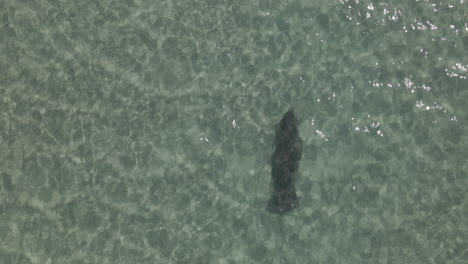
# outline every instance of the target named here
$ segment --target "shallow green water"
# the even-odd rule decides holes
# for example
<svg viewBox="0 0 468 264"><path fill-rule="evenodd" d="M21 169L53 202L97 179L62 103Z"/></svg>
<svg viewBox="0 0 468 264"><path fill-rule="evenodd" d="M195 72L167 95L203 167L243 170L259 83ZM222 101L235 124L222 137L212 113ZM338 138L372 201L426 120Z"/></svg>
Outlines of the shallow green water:
<svg viewBox="0 0 468 264"><path fill-rule="evenodd" d="M0 2L0 240L0 263L411 263L468 263L468 126L467 122L468 6L463 0L453 1L113 1L4 1ZM270 195L270 166L274 126L284 112L293 105L301 120L300 130L304 145L297 188L301 203L295 211L281 218L264 210Z"/></svg>

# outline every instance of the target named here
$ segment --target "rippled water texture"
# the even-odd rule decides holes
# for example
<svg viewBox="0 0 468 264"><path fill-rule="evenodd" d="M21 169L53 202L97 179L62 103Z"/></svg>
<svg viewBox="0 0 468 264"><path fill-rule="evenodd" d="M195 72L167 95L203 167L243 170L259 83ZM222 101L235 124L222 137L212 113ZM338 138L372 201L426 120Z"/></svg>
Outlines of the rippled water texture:
<svg viewBox="0 0 468 264"><path fill-rule="evenodd" d="M232 1L182 0L75 1L63 0L2 0L0 10L0 263L269 263L421 263L468 264L468 113L468 6L465 0L303 1L247 0ZM271 193L269 160L273 151L274 126L291 106L299 118L303 152L296 182L299 207L282 217L265 210Z"/></svg>

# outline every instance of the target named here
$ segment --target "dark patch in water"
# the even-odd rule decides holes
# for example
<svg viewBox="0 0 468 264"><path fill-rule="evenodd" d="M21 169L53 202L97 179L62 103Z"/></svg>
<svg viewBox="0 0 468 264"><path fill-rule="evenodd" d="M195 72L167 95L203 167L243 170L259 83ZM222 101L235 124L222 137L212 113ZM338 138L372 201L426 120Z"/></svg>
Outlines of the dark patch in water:
<svg viewBox="0 0 468 264"><path fill-rule="evenodd" d="M294 114L292 107L283 117L276 127L275 141L274 143L275 149L271 159L271 174L273 190L271 199L269 201L267 208L271 213L280 214L284 214L293 210L298 206L298 199L295 188L295 180L302 154L302 141L299 134L298 125L298 121Z"/></svg>

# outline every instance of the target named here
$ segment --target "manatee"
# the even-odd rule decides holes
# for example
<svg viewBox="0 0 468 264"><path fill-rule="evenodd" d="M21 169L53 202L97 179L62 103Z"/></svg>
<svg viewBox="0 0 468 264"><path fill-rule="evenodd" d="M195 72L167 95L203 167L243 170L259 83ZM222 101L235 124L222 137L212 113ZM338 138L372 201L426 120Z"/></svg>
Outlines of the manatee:
<svg viewBox="0 0 468 264"><path fill-rule="evenodd" d="M302 140L301 140L298 128L299 120L294 116L294 111L291 107L284 115L280 122L276 125L276 129L274 143L274 152L271 158L271 167L272 195L268 203L267 210L273 213L282 215L295 209L298 205L299 199L296 193L295 184L297 173L302 155Z"/></svg>

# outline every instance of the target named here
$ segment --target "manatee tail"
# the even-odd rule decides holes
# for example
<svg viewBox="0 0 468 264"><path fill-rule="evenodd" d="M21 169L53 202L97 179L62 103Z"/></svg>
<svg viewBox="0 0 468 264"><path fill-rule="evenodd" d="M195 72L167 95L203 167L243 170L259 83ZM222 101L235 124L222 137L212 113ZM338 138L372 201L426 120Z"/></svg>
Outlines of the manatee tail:
<svg viewBox="0 0 468 264"><path fill-rule="evenodd" d="M290 191L280 192L275 191L272 196L268 203L267 210L273 213L282 215L295 209L298 205L299 200L296 194L295 190L288 190Z"/></svg>

